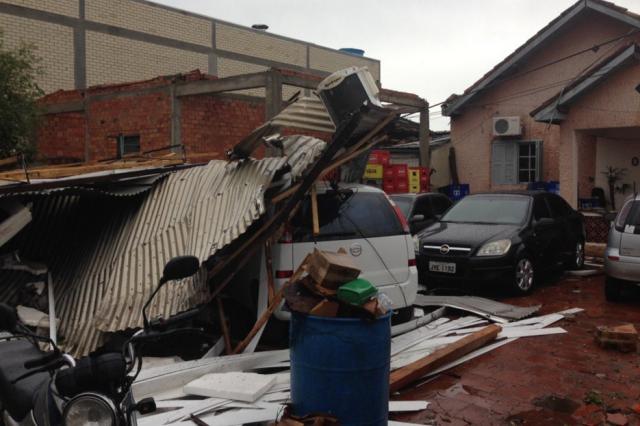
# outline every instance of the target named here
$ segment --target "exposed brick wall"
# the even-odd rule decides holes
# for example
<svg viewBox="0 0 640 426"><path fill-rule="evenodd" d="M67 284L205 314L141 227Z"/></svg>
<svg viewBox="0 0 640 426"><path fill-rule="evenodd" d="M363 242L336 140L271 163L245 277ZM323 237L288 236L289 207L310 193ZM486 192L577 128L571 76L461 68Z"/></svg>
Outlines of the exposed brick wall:
<svg viewBox="0 0 640 426"><path fill-rule="evenodd" d="M165 147L171 145L171 107L170 98L164 94L149 94L103 100L90 103L87 111L90 143L90 160L109 158L117 157L117 143L116 138L120 133L124 135L140 135L140 147L142 152Z"/></svg>
<svg viewBox="0 0 640 426"><path fill-rule="evenodd" d="M181 99L181 137L187 148L188 153L218 152L223 154L265 121L265 110L263 100L244 100L237 98L218 96L190 96Z"/></svg>
<svg viewBox="0 0 640 426"><path fill-rule="evenodd" d="M78 112L54 114L44 116L39 129L37 137L38 145L38 155L52 163L83 161L84 158L85 142L85 117L84 113Z"/></svg>

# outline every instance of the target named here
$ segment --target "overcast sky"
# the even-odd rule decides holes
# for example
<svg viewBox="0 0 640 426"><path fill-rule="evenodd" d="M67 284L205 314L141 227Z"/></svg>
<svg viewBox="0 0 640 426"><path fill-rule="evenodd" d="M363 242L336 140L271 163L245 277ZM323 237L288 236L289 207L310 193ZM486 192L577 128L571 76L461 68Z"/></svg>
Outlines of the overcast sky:
<svg viewBox="0 0 640 426"><path fill-rule="evenodd" d="M434 104L443 100L453 93L460 93L565 9L574 4L573 0L318 0L153 0L164 4L247 26L257 23L268 24L270 32L334 48L355 47L365 50L366 56L381 60L381 80L383 87L415 93ZM431 129L448 129L448 118L432 112ZM617 4L640 14L640 0L615 0Z"/></svg>

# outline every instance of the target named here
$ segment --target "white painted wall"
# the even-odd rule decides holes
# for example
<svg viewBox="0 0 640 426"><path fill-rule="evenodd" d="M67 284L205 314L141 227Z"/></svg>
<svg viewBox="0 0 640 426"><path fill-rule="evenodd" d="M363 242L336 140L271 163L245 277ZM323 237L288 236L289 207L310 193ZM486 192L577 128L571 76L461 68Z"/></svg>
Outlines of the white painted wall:
<svg viewBox="0 0 640 426"><path fill-rule="evenodd" d="M640 161L640 140L618 139L603 138L599 137L596 144L596 161L595 180L596 186L603 188L608 199L609 197L608 186L606 178L602 172L609 166L628 169L623 179L616 185L619 186L623 183L628 183L632 187L624 194L616 193L615 196L617 206L628 195L633 194L633 185L635 181L637 190L640 191L640 165L636 166L632 166L632 158L637 157Z"/></svg>

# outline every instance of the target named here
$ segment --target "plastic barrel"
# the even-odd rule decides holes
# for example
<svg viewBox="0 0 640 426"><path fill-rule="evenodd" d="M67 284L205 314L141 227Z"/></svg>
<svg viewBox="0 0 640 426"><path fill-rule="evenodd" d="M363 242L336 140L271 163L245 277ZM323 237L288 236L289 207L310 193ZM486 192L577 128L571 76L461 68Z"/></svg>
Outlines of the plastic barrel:
<svg viewBox="0 0 640 426"><path fill-rule="evenodd" d="M388 420L390 350L390 314L373 321L349 318L331 318L308 316L293 312L290 327L291 383L292 406L294 414L302 416L313 413L328 413L337 417L341 425L386 425Z"/></svg>

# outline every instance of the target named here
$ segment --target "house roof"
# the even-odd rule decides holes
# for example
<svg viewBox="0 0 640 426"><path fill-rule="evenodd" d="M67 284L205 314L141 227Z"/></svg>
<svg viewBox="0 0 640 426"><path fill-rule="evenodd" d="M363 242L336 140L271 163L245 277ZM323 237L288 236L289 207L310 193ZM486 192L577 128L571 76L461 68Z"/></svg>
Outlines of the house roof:
<svg viewBox="0 0 640 426"><path fill-rule="evenodd" d="M618 70L632 63L637 62L640 58L640 46L634 43L630 43L622 47L601 61L587 72L567 86L561 91L548 99L529 114L537 121L557 124L566 118L567 107L605 80L612 74Z"/></svg>
<svg viewBox="0 0 640 426"><path fill-rule="evenodd" d="M480 92L494 85L516 64L535 51L551 37L573 20L578 15L587 10L595 11L603 14L632 26L640 28L640 15L631 12L624 8L603 0L579 0L553 20L497 65L471 86L461 95L452 94L442 106L443 115L450 116L460 114L463 107Z"/></svg>

